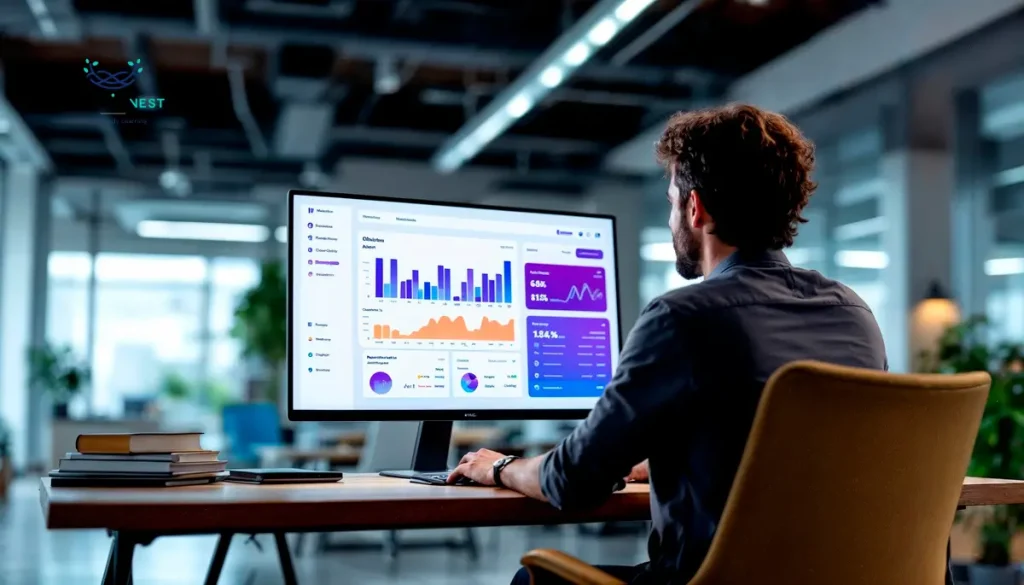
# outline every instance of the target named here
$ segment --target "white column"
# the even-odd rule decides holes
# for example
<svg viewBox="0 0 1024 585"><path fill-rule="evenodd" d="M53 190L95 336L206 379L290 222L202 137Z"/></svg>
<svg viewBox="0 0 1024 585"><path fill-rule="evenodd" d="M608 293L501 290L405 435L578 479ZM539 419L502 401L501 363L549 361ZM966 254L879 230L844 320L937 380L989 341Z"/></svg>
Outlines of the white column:
<svg viewBox="0 0 1024 585"><path fill-rule="evenodd" d="M886 340L891 371L911 371L919 351L930 348L922 346L926 341L912 338L911 315L916 305L925 298L931 283L936 282L947 291L951 291L952 265L951 210L954 188L953 157L949 151L916 149L891 150L883 159L882 172L888 188L882 204L888 228L883 235L883 249L888 253L889 263L883 274L888 296L884 327L890 337Z"/></svg>
<svg viewBox="0 0 1024 585"><path fill-rule="evenodd" d="M37 173L33 167L23 164L11 164L6 167L0 198L2 209L0 213L0 416L11 430L13 464L18 469L27 462L29 437L29 391L27 387L28 370L26 352L32 341L33 292L35 258L35 244L34 229L36 222Z"/></svg>

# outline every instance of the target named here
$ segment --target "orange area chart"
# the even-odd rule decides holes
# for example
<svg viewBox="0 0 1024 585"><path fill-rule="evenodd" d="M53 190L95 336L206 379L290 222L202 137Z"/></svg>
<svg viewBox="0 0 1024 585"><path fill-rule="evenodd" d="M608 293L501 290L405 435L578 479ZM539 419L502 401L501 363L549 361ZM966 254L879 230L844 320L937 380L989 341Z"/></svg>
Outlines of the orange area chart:
<svg viewBox="0 0 1024 585"><path fill-rule="evenodd" d="M424 326L412 332L404 333L387 325L373 325L373 335L375 339L408 339L431 340L471 341L513 342L515 338L514 320L510 319L506 324L483 317L478 329L470 329L463 317L458 317L453 320L449 317L442 317L438 319L432 319Z"/></svg>

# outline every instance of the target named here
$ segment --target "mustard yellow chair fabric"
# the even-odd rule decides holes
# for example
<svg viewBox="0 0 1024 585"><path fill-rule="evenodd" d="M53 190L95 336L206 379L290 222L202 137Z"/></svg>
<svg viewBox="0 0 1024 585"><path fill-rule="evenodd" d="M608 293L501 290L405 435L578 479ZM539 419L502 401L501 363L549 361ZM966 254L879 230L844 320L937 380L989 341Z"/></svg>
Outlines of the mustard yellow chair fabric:
<svg viewBox="0 0 1024 585"><path fill-rule="evenodd" d="M947 539L992 379L984 372L950 375L917 375L895 374L804 361L791 363L775 373L766 385L733 487L710 551L690 585L939 585L945 580ZM556 551L537 550L521 559L530 572L546 570L581 585L613 585L621 582L573 558Z"/></svg>

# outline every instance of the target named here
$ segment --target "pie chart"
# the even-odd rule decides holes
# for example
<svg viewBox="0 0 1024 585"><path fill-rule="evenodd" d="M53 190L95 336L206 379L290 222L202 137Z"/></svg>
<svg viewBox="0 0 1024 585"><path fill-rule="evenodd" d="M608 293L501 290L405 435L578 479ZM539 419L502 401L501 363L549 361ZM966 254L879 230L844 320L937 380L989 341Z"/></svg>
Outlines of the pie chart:
<svg viewBox="0 0 1024 585"><path fill-rule="evenodd" d="M478 387L479 383L478 379L476 375L472 373L467 373L462 376L461 381L461 386L464 391L468 393L474 392Z"/></svg>
<svg viewBox="0 0 1024 585"><path fill-rule="evenodd" d="M386 372L376 372L370 377L369 382L370 387L373 392L379 395L385 394L391 390L392 386L392 379Z"/></svg>

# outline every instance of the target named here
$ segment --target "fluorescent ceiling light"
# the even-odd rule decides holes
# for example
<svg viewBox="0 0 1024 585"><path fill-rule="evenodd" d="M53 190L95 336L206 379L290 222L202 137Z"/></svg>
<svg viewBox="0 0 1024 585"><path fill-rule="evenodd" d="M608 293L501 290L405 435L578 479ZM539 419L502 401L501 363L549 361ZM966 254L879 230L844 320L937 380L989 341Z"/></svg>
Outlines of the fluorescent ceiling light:
<svg viewBox="0 0 1024 585"><path fill-rule="evenodd" d="M984 265L985 273L990 276L1004 276L1020 274L1024 274L1024 257L1017 257L1013 258L1000 258L987 260Z"/></svg>
<svg viewBox="0 0 1024 585"><path fill-rule="evenodd" d="M653 262L676 262L675 251L672 242L657 242L645 244L641 247L641 258L646 261Z"/></svg>
<svg viewBox="0 0 1024 585"><path fill-rule="evenodd" d="M276 240L281 243L287 243L287 226L281 226L276 228L274 234Z"/></svg>
<svg viewBox="0 0 1024 585"><path fill-rule="evenodd" d="M541 84L548 88L553 88L558 86L564 79L564 73L560 67L552 65L544 70L540 77Z"/></svg>
<svg viewBox="0 0 1024 585"><path fill-rule="evenodd" d="M591 49L585 42L580 41L565 53L564 61L571 66L578 66L585 62L591 55Z"/></svg>
<svg viewBox="0 0 1024 585"><path fill-rule="evenodd" d="M887 267L889 261L888 256L885 252L862 250L839 250L835 256L835 262L838 266L850 268L875 269L883 269Z"/></svg>
<svg viewBox="0 0 1024 585"><path fill-rule="evenodd" d="M47 37L52 37L56 36L57 32L57 28L54 21L49 17L41 17L38 22L41 32Z"/></svg>
<svg viewBox="0 0 1024 585"><path fill-rule="evenodd" d="M1024 165L1004 170L996 173L993 179L995 186L1000 187L1004 187L1024 182Z"/></svg>
<svg viewBox="0 0 1024 585"><path fill-rule="evenodd" d="M614 13L616 18L623 22L629 22L635 18L655 0L625 0L617 7Z"/></svg>
<svg viewBox="0 0 1024 585"><path fill-rule="evenodd" d="M565 82L571 73L591 59L599 48L606 45L622 32L627 24L653 3L653 0L598 0L585 14L560 36L519 76L441 145L430 161L435 170L444 173L453 172L477 155L493 140L542 101L552 90Z"/></svg>
<svg viewBox="0 0 1024 585"><path fill-rule="evenodd" d="M151 238L197 240L245 242L264 242L268 237L269 231L266 226L246 224L166 221L150 220L145 220L138 223L136 231L140 237Z"/></svg>
<svg viewBox="0 0 1024 585"><path fill-rule="evenodd" d="M594 45L599 47L604 45L612 39L618 31L619 25L612 17L606 17L593 27L588 34L587 39Z"/></svg>
<svg viewBox="0 0 1024 585"><path fill-rule="evenodd" d="M520 94L506 106L506 111L511 117L516 118L522 117L532 106L532 102L528 96Z"/></svg>

